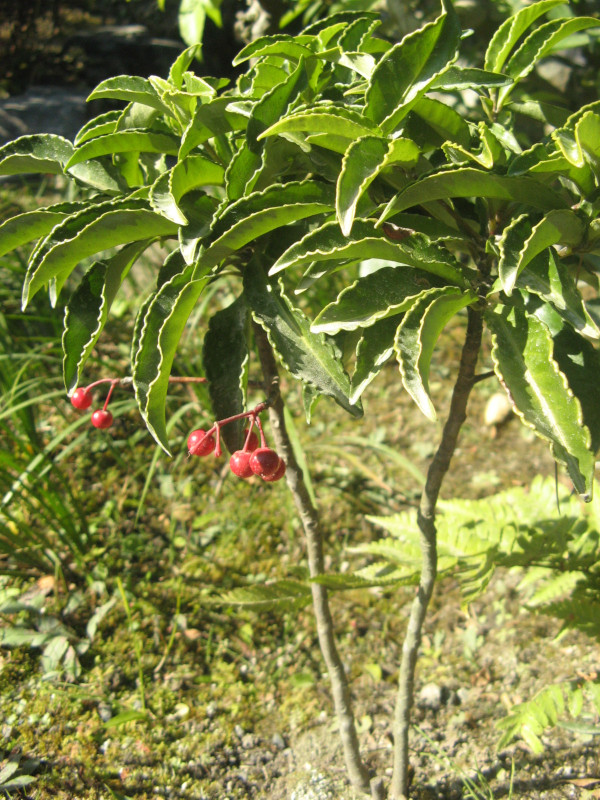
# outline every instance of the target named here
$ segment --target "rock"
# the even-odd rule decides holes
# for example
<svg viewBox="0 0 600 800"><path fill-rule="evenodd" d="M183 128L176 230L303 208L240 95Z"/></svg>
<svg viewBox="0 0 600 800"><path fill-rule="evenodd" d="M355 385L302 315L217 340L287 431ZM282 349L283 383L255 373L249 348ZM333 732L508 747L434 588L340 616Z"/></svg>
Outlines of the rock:
<svg viewBox="0 0 600 800"><path fill-rule="evenodd" d="M423 707L433 710L439 710L443 704L443 688L438 685L433 683L428 683L421 690L418 697L418 704Z"/></svg>
<svg viewBox="0 0 600 800"><path fill-rule="evenodd" d="M86 103L87 91L76 91L65 87L49 86L33 86L25 94L11 97L0 100L0 143L5 143L23 135L42 133L56 134L72 140L86 121Z"/></svg>
<svg viewBox="0 0 600 800"><path fill-rule="evenodd" d="M272 744L279 750L284 750L286 746L285 739L277 732L273 734L271 740Z"/></svg>
<svg viewBox="0 0 600 800"><path fill-rule="evenodd" d="M505 392L497 392L490 397L485 407L483 419L485 425L495 431L509 419L513 412L512 406L508 397Z"/></svg>

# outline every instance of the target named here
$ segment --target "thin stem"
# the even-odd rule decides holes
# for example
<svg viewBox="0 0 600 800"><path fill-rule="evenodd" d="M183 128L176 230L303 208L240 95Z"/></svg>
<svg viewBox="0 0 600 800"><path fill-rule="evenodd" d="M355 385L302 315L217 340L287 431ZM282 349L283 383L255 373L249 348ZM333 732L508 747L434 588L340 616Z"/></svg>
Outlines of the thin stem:
<svg viewBox="0 0 600 800"><path fill-rule="evenodd" d="M475 370L481 343L483 327L483 310L479 308L469 308L467 330L458 373L452 396L449 412L438 448L430 464L418 511L418 521L422 559L422 568L418 590L412 604L407 630L403 646L394 723L394 766L390 794L391 800L405 800L408 796L409 770L408 743L410 720L413 701L415 671L424 620L435 582L437 570L437 541L435 521L436 506L443 479L448 469L455 450L460 430L466 418L466 412L469 396L475 382Z"/></svg>
<svg viewBox="0 0 600 800"><path fill-rule="evenodd" d="M324 572L323 539L318 513L310 498L301 469L297 461L285 426L284 405L279 390L279 375L272 348L264 331L257 325L253 326L266 388L270 396L269 417L276 450L286 463L286 479L305 533L310 577L314 577ZM336 647L333 624L326 588L318 583L312 582L311 589L319 643L328 671L348 775L353 786L358 790L367 794L371 792L368 772L361 759L349 688L343 664ZM373 793L374 798L382 795ZM376 784L374 791L379 790Z"/></svg>

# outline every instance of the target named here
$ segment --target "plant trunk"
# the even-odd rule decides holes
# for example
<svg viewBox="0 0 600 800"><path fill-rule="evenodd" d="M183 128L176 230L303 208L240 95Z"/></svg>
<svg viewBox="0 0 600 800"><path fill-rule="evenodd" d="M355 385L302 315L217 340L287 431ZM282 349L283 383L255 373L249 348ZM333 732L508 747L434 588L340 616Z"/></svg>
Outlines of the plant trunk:
<svg viewBox="0 0 600 800"><path fill-rule="evenodd" d="M279 378L277 366L271 346L264 330L255 323L254 331L269 401L269 414L275 448L287 464L286 479L305 533L309 571L311 578L324 573L323 540L318 513L312 502L304 480L303 473L295 457L285 425L283 401L279 389ZM371 789L367 770L361 759L349 688L344 667L336 646L327 588L317 583L311 583L311 589L319 644L328 671L348 776L354 788L364 793L371 793L374 798L382 797L379 783L374 781Z"/></svg>
<svg viewBox="0 0 600 800"><path fill-rule="evenodd" d="M435 518L436 506L443 479L448 469L455 450L459 433L466 418L467 405L471 390L476 381L475 372L483 332L483 310L479 308L469 308L467 330L458 373L452 396L449 412L438 448L430 464L418 511L422 565L419 587L412 605L406 634L403 646L394 723L394 765L390 796L391 800L407 800L409 789L409 759L408 744L411 713L414 697L414 678L423 625L428 605L432 595L437 571L437 550Z"/></svg>

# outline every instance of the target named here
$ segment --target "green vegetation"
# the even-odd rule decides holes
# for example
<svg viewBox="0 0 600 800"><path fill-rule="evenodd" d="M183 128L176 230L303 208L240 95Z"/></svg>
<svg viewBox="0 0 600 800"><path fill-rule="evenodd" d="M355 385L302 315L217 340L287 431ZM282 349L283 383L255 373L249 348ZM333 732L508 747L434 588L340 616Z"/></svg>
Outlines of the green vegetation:
<svg viewBox="0 0 600 800"><path fill-rule="evenodd" d="M600 26L597 17L574 16L557 0L543 0L517 11L491 36L481 65L460 62L464 33L450 0L436 17L395 44L373 35L381 23L375 13L339 11L295 35L271 34L247 44L234 63L247 69L234 83L193 73L195 46L181 53L166 78L121 75L101 82L90 98L125 105L89 120L72 143L55 135L25 136L0 148L0 173L12 177L36 172L69 180L70 192L10 214L0 226L0 246L9 276L23 280L22 306L40 310L38 319L4 311L3 426L8 444L2 459L3 643L10 653L2 673L13 710L4 733L29 755L85 762L87 768L68 780L57 765L40 771L40 786L63 791L150 792L143 770L108 769L117 732L143 731L137 740L119 736L119 748L147 753L162 792L259 793L261 767L286 745L281 735L261 740L260 728L309 724L319 707L320 662L302 608L313 601L317 639L328 673L348 778L354 793L398 800L409 797L411 722L419 712L414 684L418 652L431 665L446 633L425 617L438 580L455 580L474 609L495 572L526 574L514 591L537 611L562 620L563 628L598 638L598 498L592 500L596 454L600 443L597 278L600 114L597 99L578 109L531 90L534 64L561 49L587 43ZM550 484L534 480L529 493L512 489L485 501L439 500L442 483L460 449L471 394L498 378L518 418L545 443L590 511L557 494L564 513L548 515ZM509 699L500 747L521 736L535 754L543 753L545 732L570 712L569 729L594 737L600 708L597 670L544 683L531 699ZM386 786L384 753L373 759L360 740L374 728L369 705L352 698L351 685L363 675L398 683L393 722L388 697L384 724L393 736L391 782ZM418 466L390 438L398 422L381 414L386 391L396 413L401 385L417 414L436 424L439 380L450 395L446 422L435 437L423 432ZM64 385L81 417L56 401L56 316L39 303L42 288L64 315L62 369ZM354 607L376 625L374 655L351 656ZM289 488L228 481L229 470L214 471L222 442L233 455L229 466L238 477L285 478ZM329 565L324 545L339 556L342 546L362 560L354 570ZM27 783L32 767L12 759L2 775ZM222 785L215 753L223 746L227 765L241 768ZM450 350L457 369L444 373L438 349ZM362 395L375 397L377 413L365 422ZM66 706L81 703L75 738ZM480 639L465 634L465 650L474 660ZM351 466L327 474L326 455ZM12 336L24 326L21 349L8 353ZM299 412L315 424L311 433L300 428ZM50 751L37 743L41 731L53 739ZM422 702L439 710L442 691ZM269 448L259 416L269 414ZM186 722L185 745L171 747ZM469 776L463 782L471 797L479 791ZM136 405L154 442L135 420ZM250 765L240 753L259 749ZM31 651L39 653L40 685ZM82 429L89 410L94 431ZM264 651L280 653L267 665Z"/></svg>

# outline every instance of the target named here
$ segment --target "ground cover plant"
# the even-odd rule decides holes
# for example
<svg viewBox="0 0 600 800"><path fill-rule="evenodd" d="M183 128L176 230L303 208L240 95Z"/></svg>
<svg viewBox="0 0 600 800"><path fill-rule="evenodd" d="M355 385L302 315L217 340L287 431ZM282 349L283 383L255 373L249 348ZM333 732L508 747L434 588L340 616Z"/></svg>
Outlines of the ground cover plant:
<svg viewBox="0 0 600 800"><path fill-rule="evenodd" d="M597 292L598 192L600 100L572 112L556 98L538 98L528 92L527 80L537 61L600 27L598 18L572 16L557 0L542 0L515 13L493 34L482 66L464 66L459 59L464 33L449 1L437 18L394 45L374 35L380 22L376 14L341 12L311 25L300 34L262 37L241 50L235 64L252 64L235 84L193 74L194 47L182 53L166 78L115 77L97 86L90 98L124 101L125 109L107 111L84 125L73 144L56 136L26 136L0 149L0 171L6 175L35 172L65 174L82 190L78 199L9 218L0 229L2 253L34 241L22 289L25 308L45 286L54 304L68 291L63 340L65 385L75 407L87 412L93 387L106 380L111 384L102 407L91 414L94 428L111 428L113 417L107 406L118 383L131 382L147 428L165 452L170 450L166 406L169 389L177 380L206 378L214 424L191 431L188 452L205 457L226 443L235 475L259 474L268 482L285 476L306 535L310 580L256 581L244 596L248 604L303 604L312 596L320 646L328 669L349 779L356 790L376 797L405 798L409 790L409 736L417 652L438 569L436 507L441 485L455 450L473 386L483 379L500 379L520 419L546 441L582 499L592 498L594 461L600 440ZM301 383L306 417L310 422L317 399L326 395L357 419L362 416L361 395L393 356L399 363L401 384L427 418L437 419L429 387L429 369L438 338L455 316L466 329L447 419L429 466L417 514L421 566L418 571L382 570L377 564L355 575L326 574L320 522L299 452L289 437L278 365ZM389 584L417 583L403 650L393 728L394 766L390 786L370 775L360 751L347 679L333 635L329 591ZM159 239L170 250L157 274L155 290L139 306L131 344L131 376L100 376L79 387L124 279L140 256ZM216 311L206 305L207 330L196 375L171 375L181 337L191 314L214 287L224 285L235 299ZM260 363L264 399L248 411L249 364ZM477 372L484 331L491 336L493 371ZM268 412L274 448L267 448L259 414ZM343 273L345 287L338 293L337 273ZM82 275L81 263L98 256Z"/></svg>

